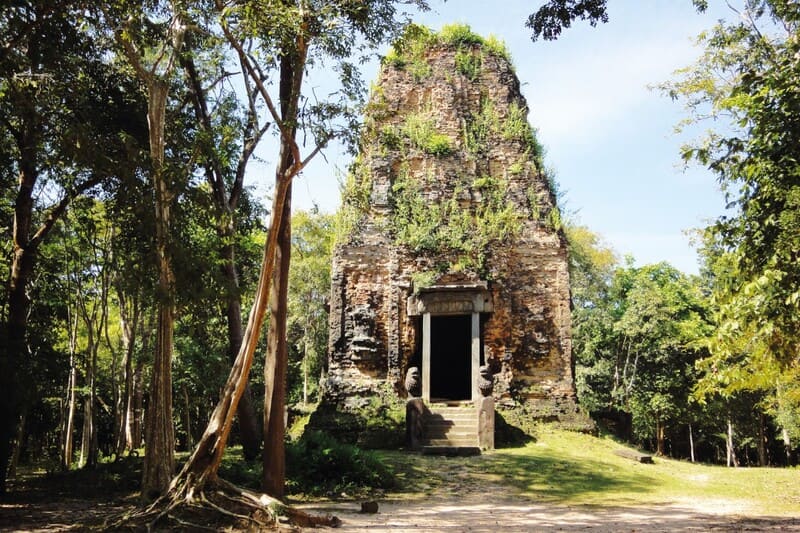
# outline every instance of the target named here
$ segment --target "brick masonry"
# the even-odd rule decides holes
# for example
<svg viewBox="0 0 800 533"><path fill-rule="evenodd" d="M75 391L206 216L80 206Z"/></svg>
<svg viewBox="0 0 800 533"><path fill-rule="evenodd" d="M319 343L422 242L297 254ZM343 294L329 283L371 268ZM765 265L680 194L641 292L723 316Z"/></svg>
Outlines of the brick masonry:
<svg viewBox="0 0 800 533"><path fill-rule="evenodd" d="M558 420L569 424L581 418L578 411L573 376L570 329L570 293L566 239L549 213L556 208L554 194L529 143L493 132L482 151L469 150L465 138L466 126L489 101L500 125L508 118L512 105L528 111L510 62L475 45L468 50L481 58L480 74L472 79L458 72L455 46L434 45L424 55L431 71L421 79L406 68L385 64L372 95L360 160L367 174L369 201L351 232L338 242L334 252L330 306L329 371L325 387L325 400L346 410L364 404L381 386L390 385L402 399L406 394L403 381L408 366L419 366L422 327L419 317L408 316L407 305L416 272L438 270L435 285L485 283L491 298L492 312L483 314L483 356L495 374L494 399L499 408L516 410L536 419ZM443 262L458 260L450 254L420 254L398 244L390 223L394 207L393 186L401 172L418 183L426 203L442 202L452 197L457 186L486 175L506 181L506 201L519 213L519 231L512 239L488 245L484 271L440 269ZM388 147L377 132L391 128L400 132L409 114L423 115L433 121L436 131L449 137L453 150L445 155L431 155L404 139ZM465 209L474 209L482 200L481 190L468 186L459 200Z"/></svg>

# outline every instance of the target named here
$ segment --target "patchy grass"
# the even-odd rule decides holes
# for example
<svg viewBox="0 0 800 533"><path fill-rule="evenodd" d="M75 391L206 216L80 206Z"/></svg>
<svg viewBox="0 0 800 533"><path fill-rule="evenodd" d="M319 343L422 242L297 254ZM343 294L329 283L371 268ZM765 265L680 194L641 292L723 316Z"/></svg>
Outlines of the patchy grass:
<svg viewBox="0 0 800 533"><path fill-rule="evenodd" d="M654 457L655 465L641 464L615 455L613 451L623 447L609 438L603 438L543 428L537 440L522 447L499 450L472 458L451 458L415 456L411 460L406 452L382 452L381 457L395 470L404 497L413 498L441 494L458 494L471 491L485 491L490 499L491 494L520 497L536 501L565 505L586 505L604 507L648 505L700 501L733 504L753 515L770 516L796 515L800 506L800 469L752 468L729 468L696 464Z"/></svg>

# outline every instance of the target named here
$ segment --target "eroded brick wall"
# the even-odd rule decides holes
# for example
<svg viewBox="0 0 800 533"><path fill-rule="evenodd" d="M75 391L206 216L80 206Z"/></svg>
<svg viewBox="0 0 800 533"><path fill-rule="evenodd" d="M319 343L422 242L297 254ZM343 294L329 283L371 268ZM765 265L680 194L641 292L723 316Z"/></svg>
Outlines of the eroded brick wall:
<svg viewBox="0 0 800 533"><path fill-rule="evenodd" d="M454 47L436 46L427 52L430 75L419 80L407 69L390 66L382 68L367 121L369 128L362 147L361 162L369 176L369 206L350 235L335 248L330 313L329 379L326 385L328 401L357 407L386 381L403 396L403 377L411 361L420 356L419 319L406 315L406 300L411 293L414 273L435 268L453 257L418 254L396 244L390 223L393 206L393 185L401 172L419 184L423 198L432 205L452 198L456 187L483 176L502 178L506 184L506 200L520 215L520 233L512 240L487 249L486 271L442 272L436 283L487 281L494 309L484 323L484 355L496 373L494 395L500 406L525 408L539 418L567 419L577 412L571 360L569 285L566 242L551 211L555 208L554 196L530 143L493 134L480 154L467 148L464 128L488 101L499 122L507 120L512 105L527 109L512 67L505 59L474 48L473 53L482 54L480 75L472 80L457 72ZM431 155L403 140L399 146L388 146L379 133L389 127L398 132L411 112L432 118L437 132L449 136L453 150L447 155ZM481 203L481 190L467 187L459 200L466 208Z"/></svg>

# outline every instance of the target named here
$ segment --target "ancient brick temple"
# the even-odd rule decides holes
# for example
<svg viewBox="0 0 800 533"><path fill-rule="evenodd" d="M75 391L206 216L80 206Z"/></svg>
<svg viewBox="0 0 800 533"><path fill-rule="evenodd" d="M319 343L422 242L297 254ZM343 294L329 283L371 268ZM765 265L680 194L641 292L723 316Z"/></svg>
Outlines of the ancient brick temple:
<svg viewBox="0 0 800 533"><path fill-rule="evenodd" d="M541 164L541 150L527 121L528 108L502 44L481 39L460 26L446 34L419 29L387 56L371 95L361 149L344 192L338 240L333 259L330 316L329 369L325 398L343 409L356 408L387 384L402 398L408 394L404 381L408 368L417 367L421 375L421 396L425 403L475 401L481 396L477 386L479 367L494 375L492 396L499 407L539 419L566 420L577 413L571 356L569 275L566 244L553 191Z"/></svg>

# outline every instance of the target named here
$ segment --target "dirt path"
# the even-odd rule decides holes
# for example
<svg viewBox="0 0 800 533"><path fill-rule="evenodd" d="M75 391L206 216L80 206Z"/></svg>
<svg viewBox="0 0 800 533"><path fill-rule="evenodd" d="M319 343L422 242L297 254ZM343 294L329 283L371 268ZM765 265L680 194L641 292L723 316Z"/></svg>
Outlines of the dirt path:
<svg viewBox="0 0 800 533"><path fill-rule="evenodd" d="M496 533L500 531L577 531L620 532L727 531L800 531L800 518L771 517L750 517L740 514L732 503L723 501L670 503L656 506L616 507L609 508L575 507L533 503L522 498L513 498L494 493L459 496L435 497L420 501L379 500L379 512L375 514L361 514L358 503L319 503L303 505L306 510L335 514L343 521L339 531L351 533L402 532L408 531Z"/></svg>
<svg viewBox="0 0 800 533"><path fill-rule="evenodd" d="M407 532L477 532L578 531L615 532L728 531L800 531L800 507L793 517L771 517L762 515L742 502L721 499L669 501L663 503L608 507L553 504L516 490L502 475L487 473L491 456L466 460L422 457L398 454L392 461L401 476L406 476L409 492L388 494L374 499L378 504L378 513L360 514L360 502L351 498L341 501L319 501L297 505L307 511L335 514L343 523L338 531L352 533ZM135 490L104 484L102 479L93 480L82 477L69 482L32 476L15 483L16 490L0 501L0 532L15 531L35 532L84 531L90 526L98 527L109 517L134 506L137 502Z"/></svg>
<svg viewBox="0 0 800 533"><path fill-rule="evenodd" d="M721 499L667 501L657 504L632 504L628 506L589 506L553 504L522 493L501 475L486 473L492 471L487 463L498 459L490 455L465 460L399 455L392 460L396 471L404 471L412 486L411 492L403 494L390 494L383 498L376 498L379 511L373 515L360 513L360 502L320 502L301 505L305 510L333 514L342 520L341 531L351 533L403 532L408 531L441 532L475 532L580 531L615 532L732 531L800 531L800 507L794 517L767 517L748 507L748 503Z"/></svg>

